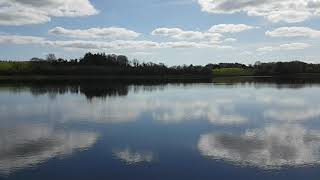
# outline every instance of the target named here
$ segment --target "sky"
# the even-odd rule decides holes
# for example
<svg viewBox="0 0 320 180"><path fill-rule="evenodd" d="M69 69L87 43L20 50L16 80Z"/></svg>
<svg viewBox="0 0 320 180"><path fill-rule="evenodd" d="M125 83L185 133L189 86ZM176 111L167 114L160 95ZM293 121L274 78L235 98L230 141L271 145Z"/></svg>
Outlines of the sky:
<svg viewBox="0 0 320 180"><path fill-rule="evenodd" d="M252 64L258 61L268 62L273 61L287 61L298 60L315 63L320 63L320 22L320 0L168 0L0 0L0 60L28 60L33 57L44 57L50 53L54 53L57 57L70 58L78 58L87 52L102 52L127 55L131 59L135 58L144 61L161 62L169 65L188 64L201 64L225 62L239 62L247 64Z"/></svg>

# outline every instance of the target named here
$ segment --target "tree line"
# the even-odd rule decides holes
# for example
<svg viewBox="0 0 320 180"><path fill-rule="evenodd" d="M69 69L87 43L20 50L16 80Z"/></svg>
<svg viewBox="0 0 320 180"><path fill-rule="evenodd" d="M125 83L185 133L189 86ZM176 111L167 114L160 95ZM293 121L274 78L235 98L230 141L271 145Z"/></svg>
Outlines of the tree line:
<svg viewBox="0 0 320 180"><path fill-rule="evenodd" d="M85 54L82 58L76 59L68 59L58 58L53 54L47 55L45 59L38 58L36 57L27 62L10 62L8 61L0 63L0 74L25 74L58 75L121 75L189 75L210 76L213 70L208 67L197 65L198 66L190 65L174 66L170 67L162 63L145 62L141 62L136 59L130 61L126 56L122 55L99 53L89 53L91 52ZM6 65L11 67L5 71L1 71L1 66Z"/></svg>
<svg viewBox="0 0 320 180"><path fill-rule="evenodd" d="M288 74L311 73L320 73L320 64L310 64L298 61L286 62L275 62L265 63L257 62L253 65L249 65L238 63L225 63L201 65L190 65L168 66L162 63L145 62L141 62L136 59L130 60L125 55L120 55L100 53L89 53L78 59L68 59L58 58L53 54L48 54L45 59L35 57L28 61L21 62L13 61L0 61L0 75L87 75L114 75L118 76L133 75L142 75L173 76L177 75L186 76L204 76L209 77L214 76L213 69L226 69L234 68L246 70L246 72L252 72L252 75L279 75Z"/></svg>

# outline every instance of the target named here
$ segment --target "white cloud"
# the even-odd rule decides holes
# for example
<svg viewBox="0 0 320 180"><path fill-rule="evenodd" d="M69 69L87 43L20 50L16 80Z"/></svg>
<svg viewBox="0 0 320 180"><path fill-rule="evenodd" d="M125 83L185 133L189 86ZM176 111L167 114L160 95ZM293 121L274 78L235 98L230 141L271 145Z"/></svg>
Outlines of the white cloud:
<svg viewBox="0 0 320 180"><path fill-rule="evenodd" d="M221 39L222 35L217 33L204 32L194 31L185 31L179 28L159 28L157 29L153 30L151 34L160 36L169 37L174 39L187 41L200 40L205 40L214 42L218 42Z"/></svg>
<svg viewBox="0 0 320 180"><path fill-rule="evenodd" d="M251 51L242 51L240 54L240 55L245 56L253 55L253 52Z"/></svg>
<svg viewBox="0 0 320 180"><path fill-rule="evenodd" d="M16 25L35 24L44 23L50 21L52 17L68 17L87 16L96 14L99 12L92 5L89 0L43 0L39 1L33 0L0 0L0 25Z"/></svg>
<svg viewBox="0 0 320 180"><path fill-rule="evenodd" d="M249 26L244 24L218 24L220 25L216 25L212 26L209 30L203 32L197 31L186 31L179 28L158 28L152 31L152 35L167 37L178 40L183 41L208 41L216 43L219 43L224 42L230 40L234 41L235 39L231 38L227 38L224 40L222 40L223 36L222 34L225 33L236 33L256 28L258 27Z"/></svg>
<svg viewBox="0 0 320 180"><path fill-rule="evenodd" d="M282 28L278 28L272 31L267 31L266 34L267 36L274 37L303 37L316 38L320 38L320 31L318 30L313 29L306 27L280 27Z"/></svg>
<svg viewBox="0 0 320 180"><path fill-rule="evenodd" d="M165 42L161 43L152 41L148 41L126 40L117 40L108 42L102 41L95 41L75 40L55 41L44 39L46 38L31 36L7 35L0 35L0 44L26 44L24 45L30 44L34 44L50 46L66 48L70 48L90 50L120 49L143 49L166 48L209 48L222 49L233 48L230 46L220 46L210 42L189 42L185 41L169 42Z"/></svg>
<svg viewBox="0 0 320 180"><path fill-rule="evenodd" d="M259 27L255 27L243 24L218 24L220 25L215 25L210 28L209 31L209 32L216 33L236 33L249 30L254 29Z"/></svg>
<svg viewBox="0 0 320 180"><path fill-rule="evenodd" d="M180 48L184 49L193 48L215 48L219 49L228 48L232 48L229 46L220 46L203 42L187 42L183 41L177 42L167 42L161 43L150 41L130 41L119 40L115 41L108 42L90 41L50 41L49 43L52 45L59 47L85 49L102 49L100 50L107 49L144 49L165 48Z"/></svg>
<svg viewBox="0 0 320 180"><path fill-rule="evenodd" d="M261 16L267 19L272 22L278 22L282 21L290 23L299 22L303 21L311 17L320 15L319 14L320 1L316 0L263 0L198 0L198 2L201 7L203 11L216 14L229 14L241 12L247 13L250 16Z"/></svg>
<svg viewBox="0 0 320 180"><path fill-rule="evenodd" d="M151 52L137 51L130 54L133 54L131 55L138 56L148 56L153 54Z"/></svg>
<svg viewBox="0 0 320 180"><path fill-rule="evenodd" d="M265 169L270 169L279 168L287 166L298 166L319 164L320 156L319 149L320 151L320 132L316 131L308 131L303 127L296 125L282 125L278 126L275 125L266 127L264 129L248 130L244 135L232 134L206 134L201 136L198 145L198 147L202 155L214 159L220 159L232 162L239 165L245 165L254 166Z"/></svg>
<svg viewBox="0 0 320 180"><path fill-rule="evenodd" d="M298 50L305 49L311 46L312 45L310 45L306 43L290 43L288 44L283 44L279 46L280 48L280 50Z"/></svg>
<svg viewBox="0 0 320 180"><path fill-rule="evenodd" d="M275 51L284 50L300 50L305 49L311 46L310 44L304 43L287 43L289 44L284 44L273 46L267 46L260 48L257 49L258 52L262 52L263 53Z"/></svg>
<svg viewBox="0 0 320 180"><path fill-rule="evenodd" d="M180 41L176 42L170 42L160 43L160 47L165 48L207 48L224 49L229 49L233 47L229 46L225 46L217 45L213 43L207 42L193 42L183 41Z"/></svg>
<svg viewBox="0 0 320 180"><path fill-rule="evenodd" d="M38 24L47 22L51 20L51 19L47 14L43 13L31 8L14 7L8 6L10 7L7 7L0 3L0 25L17 25L34 24Z"/></svg>
<svg viewBox="0 0 320 180"><path fill-rule="evenodd" d="M10 35L0 35L0 44L32 44L43 44L45 42L45 38L32 36L28 36Z"/></svg>
<svg viewBox="0 0 320 180"><path fill-rule="evenodd" d="M288 44L282 44L278 47L280 47L280 50L294 50L305 49L309 47L310 47L310 45L306 43L290 43Z"/></svg>
<svg viewBox="0 0 320 180"><path fill-rule="evenodd" d="M51 45L58 47L70 48L87 49L96 49L100 50L109 49L142 49L159 48L159 44L157 42L147 41L132 41L118 40L109 42L95 41L86 41L76 40L72 40L70 41L49 41L48 43Z"/></svg>
<svg viewBox="0 0 320 180"><path fill-rule="evenodd" d="M153 30L151 34L153 35L168 36L172 36L182 33L180 32L185 32L179 28L158 28L154 30L154 32Z"/></svg>
<svg viewBox="0 0 320 180"><path fill-rule="evenodd" d="M56 27L50 30L49 29L49 33L57 35L61 35L69 37L84 39L89 39L93 38L98 39L96 38L105 39L113 39L111 40L120 39L133 39L137 38L140 34L131 30L129 30L125 28L114 27L102 28L92 28L83 30L79 29L66 29L62 27Z"/></svg>
<svg viewBox="0 0 320 180"><path fill-rule="evenodd" d="M40 37L32 36L7 35L6 35L0 35L0 44L16 44L21 45L34 44L51 46L67 48L89 49L102 49L100 50L107 49L136 49L155 48L159 48L160 44L156 42L148 41L133 41L119 40L107 42L101 41L82 41L84 40L56 41L48 40L44 38Z"/></svg>
<svg viewBox="0 0 320 180"><path fill-rule="evenodd" d="M233 38L227 38L223 40L223 42L228 43L232 43L237 41L237 39Z"/></svg>

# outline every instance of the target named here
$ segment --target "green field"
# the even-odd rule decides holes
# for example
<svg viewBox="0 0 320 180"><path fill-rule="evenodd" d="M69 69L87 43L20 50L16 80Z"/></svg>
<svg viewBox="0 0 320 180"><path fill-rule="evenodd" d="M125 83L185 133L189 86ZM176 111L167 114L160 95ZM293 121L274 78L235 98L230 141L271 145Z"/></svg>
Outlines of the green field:
<svg viewBox="0 0 320 180"><path fill-rule="evenodd" d="M0 71L1 75L3 73L7 74L5 73L11 74L9 73L24 72L30 72L32 70L32 66L30 62L0 62Z"/></svg>
<svg viewBox="0 0 320 180"><path fill-rule="evenodd" d="M5 72L10 70L11 68L12 70L12 64L11 63L1 62L0 65L0 72Z"/></svg>
<svg viewBox="0 0 320 180"><path fill-rule="evenodd" d="M217 69L214 69L213 71L213 75L216 76L250 76L254 75L254 70L250 69L234 68L221 68Z"/></svg>

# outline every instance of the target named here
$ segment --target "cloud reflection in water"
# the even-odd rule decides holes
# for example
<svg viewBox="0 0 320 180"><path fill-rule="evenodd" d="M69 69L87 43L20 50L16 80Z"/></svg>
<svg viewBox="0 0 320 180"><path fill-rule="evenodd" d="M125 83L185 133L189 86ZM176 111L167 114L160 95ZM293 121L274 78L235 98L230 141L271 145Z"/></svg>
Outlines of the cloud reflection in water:
<svg viewBox="0 0 320 180"><path fill-rule="evenodd" d="M254 166L259 167L264 169L277 168L288 166L302 166L307 165L320 164L320 131L308 130L298 125L285 125L277 126L268 126L263 129L249 130L244 135L228 134L205 134L201 136L198 145L201 154L209 158L225 160L237 164Z"/></svg>
<svg viewBox="0 0 320 180"><path fill-rule="evenodd" d="M158 102L155 106L154 110L152 112L152 116L155 120L167 123L179 123L184 121L193 120L199 120L201 119L206 120L213 124L226 125L234 125L246 123L248 120L247 118L237 114L233 111L225 112L223 111L223 107L230 107L232 103L226 100L220 99L219 98L220 102L216 101L215 103L212 103L205 101L182 100L174 102L169 102L164 101Z"/></svg>
<svg viewBox="0 0 320 180"><path fill-rule="evenodd" d="M97 139L97 134L88 132L68 131L62 131L51 128L43 124L33 125L24 124L9 128L0 128L0 174L9 174L17 170L30 167L33 167L54 157L70 155L77 151L85 150L93 145Z"/></svg>
<svg viewBox="0 0 320 180"><path fill-rule="evenodd" d="M153 161L154 159L154 155L152 152L146 151L132 151L131 149L127 148L126 149L118 150L114 150L114 153L115 157L119 159L129 165L131 165L146 162L148 163Z"/></svg>

